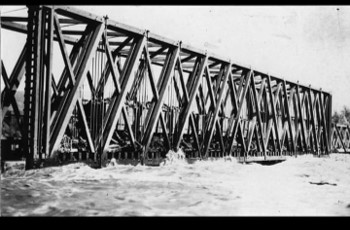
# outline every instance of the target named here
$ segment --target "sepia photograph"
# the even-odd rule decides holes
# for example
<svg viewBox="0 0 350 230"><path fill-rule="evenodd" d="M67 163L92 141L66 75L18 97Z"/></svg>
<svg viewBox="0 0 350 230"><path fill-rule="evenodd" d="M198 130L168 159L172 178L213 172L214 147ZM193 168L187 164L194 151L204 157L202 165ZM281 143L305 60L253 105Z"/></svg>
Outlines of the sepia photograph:
<svg viewBox="0 0 350 230"><path fill-rule="evenodd" d="M159 217L220 217L258 216L263 217L302 217L350 216L350 6L342 5L123 5L0 5L0 124L1 138L0 217L94 217Z"/></svg>

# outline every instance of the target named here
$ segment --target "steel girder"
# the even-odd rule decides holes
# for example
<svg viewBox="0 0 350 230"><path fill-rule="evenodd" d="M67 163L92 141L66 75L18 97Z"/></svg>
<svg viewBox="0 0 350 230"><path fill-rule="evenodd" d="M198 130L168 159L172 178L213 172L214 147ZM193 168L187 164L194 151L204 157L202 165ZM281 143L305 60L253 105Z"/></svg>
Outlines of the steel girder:
<svg viewBox="0 0 350 230"><path fill-rule="evenodd" d="M337 152L339 152L350 153L350 126L348 125L342 125L338 124L334 125L333 123L332 127L331 136L331 150Z"/></svg>
<svg viewBox="0 0 350 230"><path fill-rule="evenodd" d="M74 133L86 140L88 151L95 154L94 159L100 156L107 156L109 152L125 153L127 158L147 160L164 154L169 150L182 148L188 157L195 157L199 158L233 156L243 158L260 157L266 160L301 153L328 154L332 148L331 105L332 98L330 93L292 82L249 68L233 63L229 60L160 36L70 7L56 6L29 6L28 17L1 17L2 28L26 34L27 41L9 77L3 62L1 66L5 89L1 96L4 101L2 110L5 115L11 104L18 118L21 114L14 96L24 74L26 75L23 140L23 150L31 167L34 158L55 158L65 136L72 137ZM59 58L64 66L55 77L55 63Z"/></svg>

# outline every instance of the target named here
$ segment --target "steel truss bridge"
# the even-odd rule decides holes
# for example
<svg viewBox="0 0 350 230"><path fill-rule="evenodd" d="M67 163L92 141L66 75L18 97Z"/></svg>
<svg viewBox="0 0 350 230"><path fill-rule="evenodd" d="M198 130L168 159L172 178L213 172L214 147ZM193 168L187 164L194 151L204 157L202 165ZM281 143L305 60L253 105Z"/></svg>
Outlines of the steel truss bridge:
<svg viewBox="0 0 350 230"><path fill-rule="evenodd" d="M5 64L6 56L1 56L1 74L4 86L1 94L3 129L2 148L8 147L18 151L17 157L25 157L27 169L37 167L37 163L52 159L62 161L71 159L90 160L102 163L113 157L121 161L140 161L144 164L152 164L162 159L169 150L182 150L189 159L233 156L245 161L282 159L289 155L311 153L319 156L328 154L335 148L343 148L345 152L350 146L349 126L343 127L331 124L332 106L332 97L330 93L286 80L234 63L230 60L151 33L116 22L75 8L62 6L27 6L27 17L1 17L1 29L21 34L26 39L12 71ZM12 153L2 150L2 160L11 159ZM18 94L21 83L24 90L21 108ZM16 135L4 135L5 127L11 127ZM12 48L2 44L3 50Z"/></svg>

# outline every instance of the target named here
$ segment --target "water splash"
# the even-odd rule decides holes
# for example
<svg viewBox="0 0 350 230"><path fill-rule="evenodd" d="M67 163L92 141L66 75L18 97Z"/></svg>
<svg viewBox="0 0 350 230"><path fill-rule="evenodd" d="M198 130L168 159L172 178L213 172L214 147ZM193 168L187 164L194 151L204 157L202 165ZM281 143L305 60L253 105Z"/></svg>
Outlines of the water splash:
<svg viewBox="0 0 350 230"><path fill-rule="evenodd" d="M180 149L176 152L172 150L169 150L164 161L159 165L161 166L172 165L176 164L176 165L180 164L184 164L186 161L185 153L181 150L183 149Z"/></svg>

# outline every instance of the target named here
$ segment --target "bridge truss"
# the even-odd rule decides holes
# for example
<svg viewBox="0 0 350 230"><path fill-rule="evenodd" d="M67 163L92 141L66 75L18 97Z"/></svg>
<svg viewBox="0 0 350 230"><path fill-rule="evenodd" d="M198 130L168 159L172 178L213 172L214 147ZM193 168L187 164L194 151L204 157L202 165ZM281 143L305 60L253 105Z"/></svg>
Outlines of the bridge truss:
<svg viewBox="0 0 350 230"><path fill-rule="evenodd" d="M63 159L74 156L79 160L90 159L97 161L113 157L120 159L140 161L147 164L162 159L169 150L177 151L181 148L187 158L204 159L210 157L234 156L244 160L255 159L279 159L289 155L308 153L319 155L328 154L332 147L332 127L331 123L332 97L330 93L292 82L234 63L230 60L157 35L70 7L60 6L28 6L27 17L1 17L1 28L25 35L26 40L12 71L1 61L1 74L5 87L1 94L3 123L9 114L13 114L12 120L6 125L18 130L18 147L27 162L27 169L46 159ZM21 84L24 84L23 109L16 95ZM65 146L70 150L67 156L63 150ZM12 49L3 43L3 49ZM2 159L6 158L2 150Z"/></svg>

